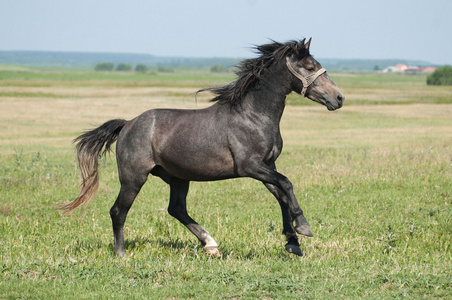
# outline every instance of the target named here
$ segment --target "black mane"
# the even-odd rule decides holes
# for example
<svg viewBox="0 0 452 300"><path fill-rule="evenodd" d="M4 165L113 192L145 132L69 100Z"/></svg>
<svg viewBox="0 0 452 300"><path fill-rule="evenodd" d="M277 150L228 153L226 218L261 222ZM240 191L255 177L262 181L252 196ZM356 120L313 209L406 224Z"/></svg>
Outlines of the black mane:
<svg viewBox="0 0 452 300"><path fill-rule="evenodd" d="M278 42L272 41L273 43L261 45L255 47L256 52L260 54L259 57L242 61L237 67L236 74L239 78L230 84L207 88L199 90L198 92L209 91L216 95L211 101L213 102L218 101L221 103L229 104L232 106L238 105L247 93L256 87L262 77L262 74L272 65L293 54L297 55L301 58L309 55L309 51L304 46L305 39L298 41L291 41L283 44Z"/></svg>

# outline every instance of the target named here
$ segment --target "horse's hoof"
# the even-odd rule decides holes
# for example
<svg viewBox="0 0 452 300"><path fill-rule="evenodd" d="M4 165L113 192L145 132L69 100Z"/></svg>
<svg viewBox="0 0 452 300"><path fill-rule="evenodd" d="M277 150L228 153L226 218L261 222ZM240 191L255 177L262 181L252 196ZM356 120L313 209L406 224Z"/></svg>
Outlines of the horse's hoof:
<svg viewBox="0 0 452 300"><path fill-rule="evenodd" d="M302 224L304 225L300 225L296 227L295 228L296 232L302 235L308 236L309 237L313 237L313 235L308 224Z"/></svg>
<svg viewBox="0 0 452 300"><path fill-rule="evenodd" d="M222 255L217 246L212 246L208 247L205 247L204 250L207 255L219 258L223 256Z"/></svg>
<svg viewBox="0 0 452 300"><path fill-rule="evenodd" d="M298 245L290 244L286 244L285 248L288 253L294 254L298 256L303 256L302 252L299 246Z"/></svg>
<svg viewBox="0 0 452 300"><path fill-rule="evenodd" d="M115 252L115 255L124 259L128 258L127 257L126 253L124 252Z"/></svg>

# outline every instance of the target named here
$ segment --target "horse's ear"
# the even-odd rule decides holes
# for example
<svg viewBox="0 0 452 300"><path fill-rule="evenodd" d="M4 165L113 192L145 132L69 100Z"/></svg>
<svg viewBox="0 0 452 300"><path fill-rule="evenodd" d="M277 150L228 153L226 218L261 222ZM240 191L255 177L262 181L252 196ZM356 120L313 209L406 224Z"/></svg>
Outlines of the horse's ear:
<svg viewBox="0 0 452 300"><path fill-rule="evenodd" d="M308 50L309 52L310 45L312 38L312 36L305 45L306 50Z"/></svg>
<svg viewBox="0 0 452 300"><path fill-rule="evenodd" d="M298 46L298 50L300 51L304 49L305 47L305 40L307 39L303 38L305 39L301 40Z"/></svg>
<svg viewBox="0 0 452 300"><path fill-rule="evenodd" d="M295 47L293 48L294 52L294 54L301 57L303 54L305 50L305 40L307 39L304 39L295 44Z"/></svg>

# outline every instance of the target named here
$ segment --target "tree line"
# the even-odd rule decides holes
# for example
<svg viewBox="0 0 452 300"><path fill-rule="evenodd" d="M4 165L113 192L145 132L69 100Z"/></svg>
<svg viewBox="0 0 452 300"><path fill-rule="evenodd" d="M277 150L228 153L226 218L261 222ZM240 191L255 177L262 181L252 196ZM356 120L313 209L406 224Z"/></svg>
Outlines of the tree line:
<svg viewBox="0 0 452 300"><path fill-rule="evenodd" d="M137 64L134 69L131 64L120 63L115 66L113 63L107 62L99 63L95 65L95 71L108 71L106 72L114 71L118 71L129 72L133 70L140 73L145 73L149 71L149 67L144 64ZM210 71L214 73L224 73L232 71L220 64L210 66ZM157 67L157 72L168 73L173 73L175 68L163 66Z"/></svg>
<svg viewBox="0 0 452 300"><path fill-rule="evenodd" d="M132 71L133 69L132 65L130 64L120 63L115 66L113 63L103 62L105 63L100 63L96 64L95 69L95 71L114 71L112 70L121 71ZM146 65L142 64L137 64L134 70L137 72L145 73L148 71L148 67Z"/></svg>
<svg viewBox="0 0 452 300"><path fill-rule="evenodd" d="M431 74L427 77L427 85L452 85L452 66L447 65L442 67L438 68Z"/></svg>

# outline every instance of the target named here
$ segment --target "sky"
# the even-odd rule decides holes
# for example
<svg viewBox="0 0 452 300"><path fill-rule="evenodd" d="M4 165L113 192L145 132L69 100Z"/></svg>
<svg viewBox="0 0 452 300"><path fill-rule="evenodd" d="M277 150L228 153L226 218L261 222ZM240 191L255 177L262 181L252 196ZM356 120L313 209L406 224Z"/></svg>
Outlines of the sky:
<svg viewBox="0 0 452 300"><path fill-rule="evenodd" d="M437 64L452 64L452 1L448 0L309 0L189 0L76 0L0 0L0 50L32 50L47 51L137 53L162 56L203 57L256 57L251 47L274 40L282 42L312 37L311 52L316 58L368 59L399 59L422 60Z"/></svg>

